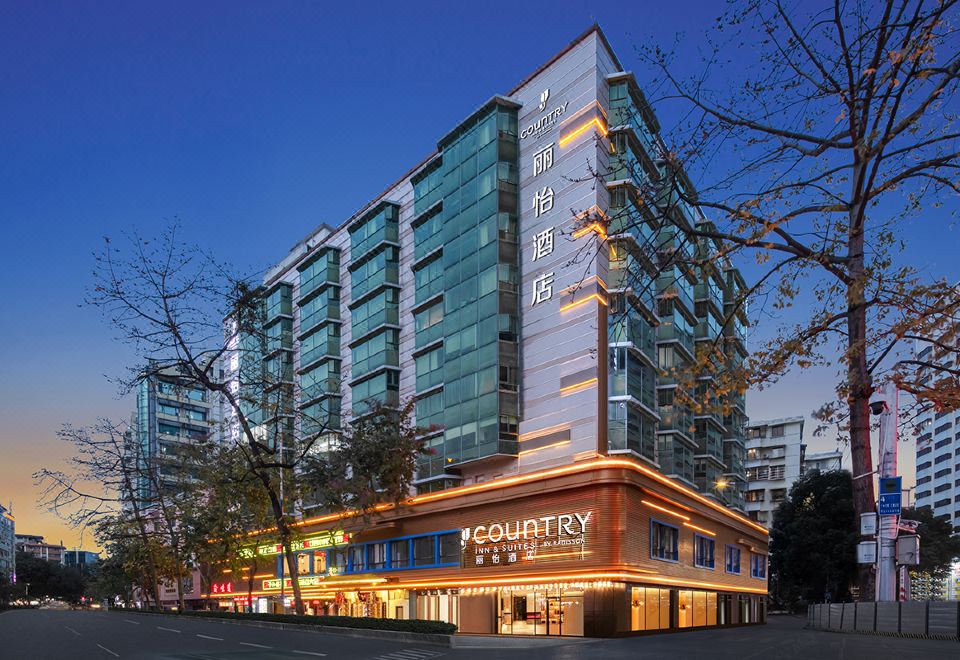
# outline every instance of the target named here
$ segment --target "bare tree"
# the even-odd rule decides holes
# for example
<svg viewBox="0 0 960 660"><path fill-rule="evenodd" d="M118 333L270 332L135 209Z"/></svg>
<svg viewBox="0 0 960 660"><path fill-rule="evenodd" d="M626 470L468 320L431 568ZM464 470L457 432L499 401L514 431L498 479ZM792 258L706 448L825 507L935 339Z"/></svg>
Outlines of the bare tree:
<svg viewBox="0 0 960 660"><path fill-rule="evenodd" d="M275 350L278 338L267 321L272 291L249 278L238 277L207 253L182 241L176 222L155 241L132 236L128 250L120 250L108 239L103 252L96 255L95 284L87 303L100 308L122 340L132 343L150 367L136 370L130 384L154 370L173 370L185 383L208 392L224 405L223 438L245 461L239 479L256 481L269 504L273 527L282 547L298 615L304 613L293 542L307 471L332 475L346 466L327 467L323 461L350 453L351 436L339 434L338 381L332 377L321 383L321 405L296 405L301 392L294 386L293 362L276 357L292 353ZM380 465L388 487L398 484L408 488L420 444L413 443L398 447L383 448ZM327 497L324 506L366 506L376 498ZM411 452L398 462L406 472L399 476L392 471L399 452ZM353 492L350 480L336 479L336 483ZM359 469L378 470L374 463ZM314 491L319 480L311 479ZM283 314L292 317L292 308Z"/></svg>
<svg viewBox="0 0 960 660"><path fill-rule="evenodd" d="M79 428L66 425L58 433L58 437L74 446L75 451L67 470L43 469L34 474L34 479L42 487L41 504L76 528L95 528L100 541L105 544L118 543L136 537L142 550L142 574L150 579L140 582L144 594L152 596L156 605L160 605L159 582L166 572L161 570L163 549L157 542L151 505L142 489L158 466L146 457L131 428L102 418L92 428Z"/></svg>
<svg viewBox="0 0 960 660"><path fill-rule="evenodd" d="M799 303L805 320L785 326L755 349L741 369L732 369L719 355L701 354L695 368L715 370L721 391L771 384L792 368L839 365L837 399L817 412L850 442L855 483L854 502L859 513L875 511L869 401L878 383L889 379L937 409L957 408L960 370L912 357L912 341L932 337L941 353L957 353L953 331L960 299L951 283L936 279L899 257L910 232L945 230L947 215L955 213L960 151L956 121L956 92L960 61L955 0L816 3L787 6L776 0L742 0L719 19L703 46L704 62L694 76L680 75L674 52L690 44L685 38L672 50L642 46L636 51L654 80L647 90L653 106L668 108L677 121L662 137L642 96L630 117L611 117L611 124L632 122L648 142L640 158L628 144L610 139L612 167L593 172L602 181L629 178L639 213L669 219L677 234L653 239L660 277L689 245L688 265L702 269L721 268L731 260L755 259L761 274L746 291L753 325ZM867 569L860 574L861 598L873 598L873 577ZM726 323L747 310L738 302Z"/></svg>

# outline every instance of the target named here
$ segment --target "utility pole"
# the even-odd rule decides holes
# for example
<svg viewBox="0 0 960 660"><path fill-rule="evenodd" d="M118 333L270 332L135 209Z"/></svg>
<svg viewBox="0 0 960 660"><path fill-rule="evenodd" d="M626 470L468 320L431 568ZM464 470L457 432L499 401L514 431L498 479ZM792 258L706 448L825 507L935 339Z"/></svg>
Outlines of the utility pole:
<svg viewBox="0 0 960 660"><path fill-rule="evenodd" d="M897 602L896 545L901 494L899 485L896 486L896 513L885 513L884 502L884 479L897 476L898 391L895 384L887 382L882 391L881 398L871 403L872 411L880 416L879 475L881 482L880 494L881 502L878 508L879 519L877 564L876 601Z"/></svg>

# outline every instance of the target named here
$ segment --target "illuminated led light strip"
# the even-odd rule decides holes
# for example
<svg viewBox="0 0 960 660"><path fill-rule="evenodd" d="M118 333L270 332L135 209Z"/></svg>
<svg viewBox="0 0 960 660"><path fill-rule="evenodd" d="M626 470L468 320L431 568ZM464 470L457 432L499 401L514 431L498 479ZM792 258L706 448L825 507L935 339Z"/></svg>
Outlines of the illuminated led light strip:
<svg viewBox="0 0 960 660"><path fill-rule="evenodd" d="M588 302L594 299L605 306L609 305L608 301L599 294L594 293L577 301L572 302L560 307L560 312L563 312L579 306Z"/></svg>
<svg viewBox="0 0 960 660"><path fill-rule="evenodd" d="M695 513L694 509L678 503L654 492L649 490L645 488L642 488L643 492L648 495L680 509L691 513Z"/></svg>
<svg viewBox="0 0 960 660"><path fill-rule="evenodd" d="M364 579L340 580L333 582L324 581L320 584L310 585L304 588L315 587L322 587L328 589L334 589L342 585L354 584L355 585L375 585L385 583L389 580L385 578L368 578ZM281 590L280 585L279 587L264 590L269 593L274 593ZM292 589L292 584L290 588Z"/></svg>
<svg viewBox="0 0 960 660"><path fill-rule="evenodd" d="M597 377L592 378L584 381L560 388L560 395L563 396L587 389L588 389L594 386L599 382Z"/></svg>
<svg viewBox="0 0 960 660"><path fill-rule="evenodd" d="M716 536L716 533L701 527L699 527L688 522L683 523L684 526L711 536Z"/></svg>
<svg viewBox="0 0 960 660"><path fill-rule="evenodd" d="M226 568L228 569L223 569L222 572L224 574L229 574L233 572L232 569Z"/></svg>
<svg viewBox="0 0 960 660"><path fill-rule="evenodd" d="M622 468L637 472L722 514L766 536L770 535L769 530L659 473L636 462L624 459L600 458L593 461L585 461L575 464L542 470L471 485L415 496L406 501L406 505L414 505L466 495L472 493L505 488L550 477L608 468ZM348 512L349 515L335 514L305 520L294 524L299 526L312 524L359 515L360 512ZM273 528L248 532L249 536L274 531ZM384 510L394 508L392 504L378 506L375 510Z"/></svg>
<svg viewBox="0 0 960 660"><path fill-rule="evenodd" d="M648 507L652 508L684 520L685 524L691 519L685 515L671 510L667 508L651 502L647 500L642 499L641 502Z"/></svg>
<svg viewBox="0 0 960 660"><path fill-rule="evenodd" d="M523 434L519 436L520 443L548 435L557 432L567 430L569 429L569 424L563 423Z"/></svg>
<svg viewBox="0 0 960 660"><path fill-rule="evenodd" d="M572 236L573 239L577 239L591 232L594 232L604 239L607 239L607 234L605 229L600 223L594 222L574 232Z"/></svg>
<svg viewBox="0 0 960 660"><path fill-rule="evenodd" d="M568 445L572 442L569 440L561 441L536 448L519 451L518 455L521 456L526 455L531 453L562 446Z"/></svg>
<svg viewBox="0 0 960 660"><path fill-rule="evenodd" d="M594 461L554 468L462 487L416 496L407 501L412 505L464 495L470 493L502 488L550 477L586 471L615 467L629 469L640 473L717 511L722 514L754 529L766 536L770 531L747 518L737 514L688 488L653 470L633 461L623 459L601 458Z"/></svg>
<svg viewBox="0 0 960 660"><path fill-rule="evenodd" d="M606 137L608 133L607 128L599 118L594 117L584 124L575 129L568 135L560 138L559 145L562 149L567 144L590 129L591 127L596 126L597 131L603 136Z"/></svg>
<svg viewBox="0 0 960 660"><path fill-rule="evenodd" d="M529 586L562 582L578 582L598 580L621 582L646 582L669 585L708 588L722 591L767 594L767 589L746 587L699 581L658 575L655 571L633 568L624 571L550 574L531 577L518 575L507 576L500 578L487 577L429 580L414 580L380 585L377 590L401 590L439 588L485 587L510 585ZM337 589L304 589L301 595L306 598L328 594L335 594ZM233 598L238 596L234 594L207 594L208 598ZM253 591L249 595L278 595L277 592Z"/></svg>
<svg viewBox="0 0 960 660"><path fill-rule="evenodd" d="M525 561L535 561L539 559L575 556L578 557L584 556L592 554L592 551L570 551L568 552L556 553L536 555L528 558L524 557Z"/></svg>

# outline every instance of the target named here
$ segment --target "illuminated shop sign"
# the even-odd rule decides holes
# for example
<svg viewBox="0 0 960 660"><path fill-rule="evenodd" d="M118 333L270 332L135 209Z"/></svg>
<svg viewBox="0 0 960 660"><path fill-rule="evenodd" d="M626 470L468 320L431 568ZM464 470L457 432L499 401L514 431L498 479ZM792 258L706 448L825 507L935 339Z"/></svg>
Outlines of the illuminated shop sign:
<svg viewBox="0 0 960 660"><path fill-rule="evenodd" d="M327 531L291 542L291 548L294 553L303 550L313 550L349 543L349 534L342 531ZM258 556L267 556L280 554L284 551L281 543L270 544L240 549L240 556L246 558L252 558L255 550Z"/></svg>
<svg viewBox="0 0 960 660"><path fill-rule="evenodd" d="M568 104L568 100L554 107L540 116L520 131L520 140L529 137L537 138L544 134L547 130L556 125L558 120L566 111ZM540 94L540 102L538 106L538 112L543 113L547 106L551 90L547 89Z"/></svg>
<svg viewBox="0 0 960 660"><path fill-rule="evenodd" d="M223 583L215 583L211 584L211 593L233 593L233 586L231 582L225 582Z"/></svg>
<svg viewBox="0 0 960 660"><path fill-rule="evenodd" d="M491 523L461 530L462 567L544 562L542 561L582 559L591 552L588 548L591 529L592 511L586 511Z"/></svg>
<svg viewBox="0 0 960 660"><path fill-rule="evenodd" d="M301 576L298 580L299 587L312 587L321 586L324 581L324 576ZM263 581L262 586L262 590L277 590L281 589L281 579L268 579ZM289 577L282 580L284 588L292 588L292 581Z"/></svg>

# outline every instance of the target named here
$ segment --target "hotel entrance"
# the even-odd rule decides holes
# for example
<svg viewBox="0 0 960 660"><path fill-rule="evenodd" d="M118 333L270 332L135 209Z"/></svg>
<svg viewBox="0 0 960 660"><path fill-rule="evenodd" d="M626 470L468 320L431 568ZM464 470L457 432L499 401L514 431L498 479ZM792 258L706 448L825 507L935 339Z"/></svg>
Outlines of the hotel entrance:
<svg viewBox="0 0 960 660"><path fill-rule="evenodd" d="M531 588L498 590L497 605L498 631L502 634L583 636L583 622L584 594L582 590L566 589L558 587Z"/></svg>

